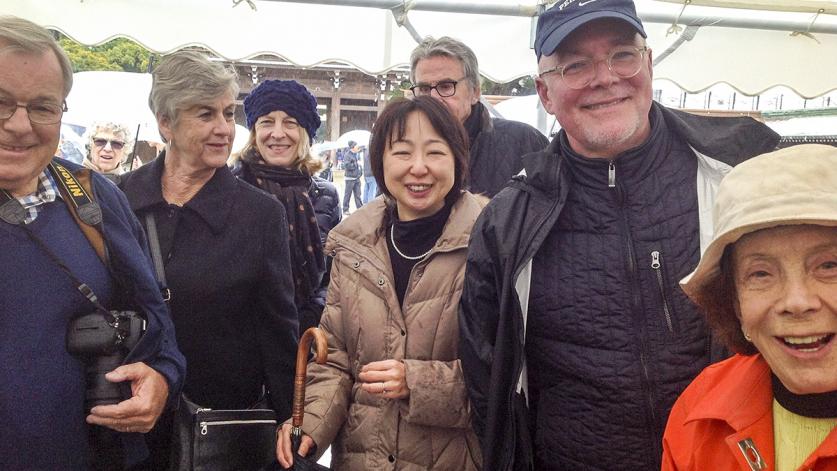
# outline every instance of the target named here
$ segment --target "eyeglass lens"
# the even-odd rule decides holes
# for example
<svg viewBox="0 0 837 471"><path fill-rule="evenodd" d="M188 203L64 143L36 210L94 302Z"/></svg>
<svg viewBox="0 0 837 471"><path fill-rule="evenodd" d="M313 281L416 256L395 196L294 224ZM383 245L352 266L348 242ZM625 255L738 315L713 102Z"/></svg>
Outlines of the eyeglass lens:
<svg viewBox="0 0 837 471"><path fill-rule="evenodd" d="M29 119L32 123L41 124L54 124L60 121L64 110L61 105L47 102L37 102L21 105L10 98L0 97L0 119L8 119L12 117L18 108L25 108Z"/></svg>
<svg viewBox="0 0 837 471"><path fill-rule="evenodd" d="M645 50L633 47L617 49L611 52L606 60L609 70L613 73L622 78L630 78L635 76L640 71ZM584 87L591 83L596 74L596 66L599 61L588 58L570 62L563 65L561 71L563 79L570 88L579 89Z"/></svg>
<svg viewBox="0 0 837 471"><path fill-rule="evenodd" d="M444 97L454 96L456 89L457 81L442 81L433 86L429 85L417 85L411 88L415 96L430 95L435 88L439 96Z"/></svg>
<svg viewBox="0 0 837 471"><path fill-rule="evenodd" d="M114 150L117 151L121 150L124 146L124 142L116 140L111 140L100 138L95 138L93 141L97 147L105 147L106 143L110 143L110 147Z"/></svg>

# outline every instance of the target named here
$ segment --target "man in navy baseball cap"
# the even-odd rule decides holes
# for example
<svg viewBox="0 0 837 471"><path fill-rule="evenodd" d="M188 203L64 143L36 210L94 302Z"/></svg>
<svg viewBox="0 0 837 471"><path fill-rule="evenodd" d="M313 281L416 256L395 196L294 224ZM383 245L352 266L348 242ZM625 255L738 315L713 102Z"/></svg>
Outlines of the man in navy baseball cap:
<svg viewBox="0 0 837 471"><path fill-rule="evenodd" d="M678 287L679 278L693 270L712 226L711 212L716 186L732 165L773 149L779 139L775 132L752 119L704 117L668 109L652 101L652 52L646 43L646 32L631 0L561 0L539 17L535 46L539 72L535 85L545 109L556 117L562 129L545 150L523 156L524 172L494 198L472 228L459 320L460 356L472 407L474 428L482 443L483 469L496 470L652 470L661 468L662 436L674 400L700 371L723 355L713 345L703 317Z"/></svg>
<svg viewBox="0 0 837 471"><path fill-rule="evenodd" d="M648 37L638 16L633 1L629 0L563 0L542 14L538 20L536 37L534 47L538 60L544 55L552 54L563 40L579 27L593 20L604 18L620 19L630 24L644 38Z"/></svg>

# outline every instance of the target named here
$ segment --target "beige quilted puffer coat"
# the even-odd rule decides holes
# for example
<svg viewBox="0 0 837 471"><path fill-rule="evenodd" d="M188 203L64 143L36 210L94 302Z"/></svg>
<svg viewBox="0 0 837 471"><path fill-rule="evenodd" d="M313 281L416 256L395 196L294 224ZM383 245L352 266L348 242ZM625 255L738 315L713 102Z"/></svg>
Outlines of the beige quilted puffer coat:
<svg viewBox="0 0 837 471"><path fill-rule="evenodd" d="M332 445L333 470L472 470L480 468L481 459L478 441L470 426L470 410L460 362L457 358L458 334L458 305L462 290L467 246L472 227L487 199L466 192L454 205L441 236L428 257L413 267L402 310L397 298L384 232L381 228L386 209L382 196L364 206L330 232L326 248L334 257L329 291L320 326L327 336L329 357L326 365L308 364L306 402L303 430L315 440L321 454L327 446ZM364 392L354 380L364 364L385 359L402 359L406 367L406 380L411 393L408 399L392 400Z"/></svg>

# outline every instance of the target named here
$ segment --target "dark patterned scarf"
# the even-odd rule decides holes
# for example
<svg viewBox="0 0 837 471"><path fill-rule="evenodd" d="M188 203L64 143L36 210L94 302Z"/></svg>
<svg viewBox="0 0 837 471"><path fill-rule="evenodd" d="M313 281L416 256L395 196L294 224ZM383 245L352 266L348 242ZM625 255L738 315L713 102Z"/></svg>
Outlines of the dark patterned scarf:
<svg viewBox="0 0 837 471"><path fill-rule="evenodd" d="M312 182L311 177L299 170L290 170L278 166L265 164L257 155L249 154L242 159L242 179L276 196L284 206L288 217L290 250L295 288L295 300L298 308L307 305L309 298L319 285L325 269L323 249L316 217L308 192Z"/></svg>

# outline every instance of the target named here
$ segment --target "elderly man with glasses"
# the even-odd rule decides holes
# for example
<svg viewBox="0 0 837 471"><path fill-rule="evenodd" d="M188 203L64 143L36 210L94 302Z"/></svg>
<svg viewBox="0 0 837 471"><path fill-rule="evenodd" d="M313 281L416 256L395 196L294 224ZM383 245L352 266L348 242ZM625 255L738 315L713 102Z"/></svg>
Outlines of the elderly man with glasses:
<svg viewBox="0 0 837 471"><path fill-rule="evenodd" d="M0 469L6 471L59 469L76 471L125 469L148 452L139 433L150 430L171 397L176 399L185 374L185 360L176 347L172 323L155 280L141 227L120 190L99 175L52 156L59 141L60 123L73 77L69 59L47 30L28 21L10 16L0 16L0 248L0 397Z"/></svg>
<svg viewBox="0 0 837 471"><path fill-rule="evenodd" d="M468 133L470 145L468 187L472 193L481 193L491 197L498 193L523 167L521 155L542 150L548 145L548 141L543 134L527 124L498 118L491 118L489 111L480 101L480 79L477 59L473 51L465 44L449 37L433 38L428 36L411 53L411 90L414 96L428 95L440 100L463 125Z"/></svg>
<svg viewBox="0 0 837 471"><path fill-rule="evenodd" d="M775 147L779 136L751 118L702 117L668 109L652 101L652 52L645 42L646 34L630 0L568 0L557 3L539 17L535 45L540 73L535 83L543 104L563 128L545 151L525 157L525 175L491 201L476 224L471 240L460 312L460 353L486 469L647 470L660 469L662 435L670 409L678 395L702 369L725 354L714 346L702 317L676 284L697 265L702 248L712 236L711 208L718 183L731 166Z"/></svg>

